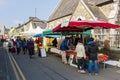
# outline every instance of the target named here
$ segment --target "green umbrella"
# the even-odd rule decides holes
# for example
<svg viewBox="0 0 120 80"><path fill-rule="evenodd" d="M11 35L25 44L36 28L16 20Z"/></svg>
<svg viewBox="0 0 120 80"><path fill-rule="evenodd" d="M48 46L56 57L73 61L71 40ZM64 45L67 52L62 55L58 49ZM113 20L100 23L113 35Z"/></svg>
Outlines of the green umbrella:
<svg viewBox="0 0 120 80"><path fill-rule="evenodd" d="M80 34L84 34L91 35L91 30L90 30L83 32L53 32L52 29L47 30L43 31L43 35L71 35Z"/></svg>

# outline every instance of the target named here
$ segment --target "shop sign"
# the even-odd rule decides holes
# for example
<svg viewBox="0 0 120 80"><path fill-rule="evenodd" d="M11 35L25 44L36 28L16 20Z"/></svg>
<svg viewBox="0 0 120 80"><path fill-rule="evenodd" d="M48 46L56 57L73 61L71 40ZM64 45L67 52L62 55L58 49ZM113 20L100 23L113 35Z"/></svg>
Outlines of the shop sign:
<svg viewBox="0 0 120 80"><path fill-rule="evenodd" d="M67 18L66 21L65 19L62 23L62 26L60 27L67 26L69 22L69 21Z"/></svg>

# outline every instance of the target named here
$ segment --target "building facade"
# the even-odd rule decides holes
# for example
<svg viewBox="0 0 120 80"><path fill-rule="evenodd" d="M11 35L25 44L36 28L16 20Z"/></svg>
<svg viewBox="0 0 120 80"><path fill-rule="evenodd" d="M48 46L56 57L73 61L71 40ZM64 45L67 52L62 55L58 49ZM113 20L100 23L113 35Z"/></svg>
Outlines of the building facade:
<svg viewBox="0 0 120 80"><path fill-rule="evenodd" d="M117 16L118 14L119 4L119 0L61 0L60 2L54 11L51 15L48 20L47 27L48 29L52 29L53 28L60 23L69 22L67 21L76 20L94 20L105 21L113 23L117 23L116 22L118 18ZM96 34L98 36L100 41L104 41L105 39L109 39L110 41L110 45L112 46L116 46L115 44L116 40L116 36L115 36L117 33L118 32L114 29L106 29L108 30L102 29L96 29L92 31L92 34L94 38Z"/></svg>
<svg viewBox="0 0 120 80"><path fill-rule="evenodd" d="M29 17L29 19L26 23L22 24L19 24L18 27L17 26L14 30L13 29L11 34L13 37L18 36L23 36L23 35L27 37L31 37L35 35L36 34L41 33L41 31L42 31L46 28L47 22L43 20L41 20L36 17Z"/></svg>
<svg viewBox="0 0 120 80"><path fill-rule="evenodd" d="M0 25L0 39L2 39L5 33L5 26L1 24Z"/></svg>

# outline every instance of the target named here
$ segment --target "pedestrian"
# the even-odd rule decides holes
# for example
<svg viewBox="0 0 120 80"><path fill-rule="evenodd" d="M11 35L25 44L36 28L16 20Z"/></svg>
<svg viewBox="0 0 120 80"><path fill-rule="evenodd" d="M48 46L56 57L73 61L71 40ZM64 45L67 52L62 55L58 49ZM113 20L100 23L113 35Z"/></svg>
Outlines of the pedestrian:
<svg viewBox="0 0 120 80"><path fill-rule="evenodd" d="M15 49L16 41L15 43L14 39L11 39L13 45L11 49L11 52L14 53L16 52L16 47Z"/></svg>
<svg viewBox="0 0 120 80"><path fill-rule="evenodd" d="M56 37L52 42L52 43L54 47L57 47L57 42L58 44Z"/></svg>
<svg viewBox="0 0 120 80"><path fill-rule="evenodd" d="M13 43L11 38L8 42L8 51L11 52L12 47L13 49Z"/></svg>
<svg viewBox="0 0 120 80"><path fill-rule="evenodd" d="M28 41L27 46L29 52L29 56L31 59L34 54L34 41L31 37Z"/></svg>
<svg viewBox="0 0 120 80"><path fill-rule="evenodd" d="M27 51L27 42L25 38L22 40L22 44L23 52L25 55Z"/></svg>
<svg viewBox="0 0 120 80"><path fill-rule="evenodd" d="M76 58L78 68L78 72L82 73L86 73L84 66L85 68L85 57L86 59L85 49L83 44L81 40L79 40L76 46L75 51L77 53Z"/></svg>
<svg viewBox="0 0 120 80"><path fill-rule="evenodd" d="M17 54L19 54L21 50L21 48L22 42L18 36L16 40L16 44Z"/></svg>
<svg viewBox="0 0 120 80"><path fill-rule="evenodd" d="M60 47L60 51L61 49L60 53L62 57L62 62L65 64L67 64L66 55L66 51L69 50L69 37L67 35L64 40L61 42Z"/></svg>
<svg viewBox="0 0 120 80"><path fill-rule="evenodd" d="M35 43L37 43L38 50L37 48L38 52L38 56L42 57L41 56L41 52L42 44L40 37L39 37L35 40Z"/></svg>
<svg viewBox="0 0 120 80"><path fill-rule="evenodd" d="M86 48L86 52L88 56L89 59L88 70L89 75L91 75L93 70L94 70L95 75L98 75L98 56L97 55L98 51L98 47L95 43L93 38L90 38L88 43L87 44Z"/></svg>

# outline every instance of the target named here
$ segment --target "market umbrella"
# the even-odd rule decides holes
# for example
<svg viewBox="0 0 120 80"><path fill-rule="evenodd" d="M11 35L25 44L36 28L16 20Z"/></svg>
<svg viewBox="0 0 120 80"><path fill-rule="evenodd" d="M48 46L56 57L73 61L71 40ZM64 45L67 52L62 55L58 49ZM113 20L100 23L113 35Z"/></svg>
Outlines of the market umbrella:
<svg viewBox="0 0 120 80"><path fill-rule="evenodd" d="M53 27L53 32L83 32L91 29L98 28L103 28L107 29L111 28L115 29L113 28L120 28L120 26L116 24L108 23L110 22L100 21L88 21L85 20L81 21L71 21L65 24L60 24L54 28Z"/></svg>
<svg viewBox="0 0 120 80"><path fill-rule="evenodd" d="M34 37L39 37L44 35L41 33L37 34L35 34Z"/></svg>
<svg viewBox="0 0 120 80"><path fill-rule="evenodd" d="M60 38L62 36L58 35L47 35L44 37L49 38Z"/></svg>
<svg viewBox="0 0 120 80"><path fill-rule="evenodd" d="M43 33L43 35L61 35L61 32L53 32L52 29L47 29L49 30L44 30Z"/></svg>
<svg viewBox="0 0 120 80"><path fill-rule="evenodd" d="M71 35L80 34L84 34L91 35L91 31L89 30L82 33L83 32L70 32L72 31L68 32L61 32L63 33L59 32L53 32L52 29L47 30L43 31L43 34L44 36L49 35Z"/></svg>

